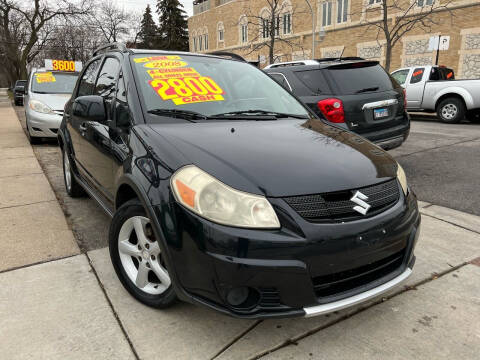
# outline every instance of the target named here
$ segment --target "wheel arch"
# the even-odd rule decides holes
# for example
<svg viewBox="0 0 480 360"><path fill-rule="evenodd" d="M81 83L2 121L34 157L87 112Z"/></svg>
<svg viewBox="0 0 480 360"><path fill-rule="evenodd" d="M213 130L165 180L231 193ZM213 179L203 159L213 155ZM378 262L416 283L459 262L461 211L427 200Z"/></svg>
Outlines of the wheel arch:
<svg viewBox="0 0 480 360"><path fill-rule="evenodd" d="M435 110L437 110L439 105L442 100L449 98L456 98L460 100L461 100L464 105L466 110L467 110L472 106L469 106L469 104L473 104L473 98L472 100L470 94L466 93L454 92L447 92L445 93L440 95L435 102ZM468 98L466 100L465 96L467 96ZM466 92L462 89L463 91L461 92ZM470 102L468 100L469 97Z"/></svg>

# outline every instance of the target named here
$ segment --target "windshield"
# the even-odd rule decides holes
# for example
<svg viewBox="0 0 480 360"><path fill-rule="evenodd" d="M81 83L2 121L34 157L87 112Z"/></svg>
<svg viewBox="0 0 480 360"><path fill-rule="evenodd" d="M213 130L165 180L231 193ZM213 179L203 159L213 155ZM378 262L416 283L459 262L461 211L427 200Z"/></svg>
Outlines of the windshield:
<svg viewBox="0 0 480 360"><path fill-rule="evenodd" d="M74 89L78 75L78 73L70 73L48 72L34 72L32 79L32 92L36 93L55 94L71 94Z"/></svg>
<svg viewBox="0 0 480 360"><path fill-rule="evenodd" d="M281 86L264 73L251 65L243 62L208 57L181 55L150 55L141 54L133 57L132 63L136 74L137 84L141 89L141 93L148 112L153 112L159 109L194 112L202 115L209 116L220 114L256 110L268 112L279 112L304 117L308 116L307 110Z"/></svg>
<svg viewBox="0 0 480 360"><path fill-rule="evenodd" d="M332 67L328 69L331 75L343 94L354 94L364 92L379 92L391 90L397 86L389 75L381 66L374 63L354 63L352 64L344 64L346 65Z"/></svg>

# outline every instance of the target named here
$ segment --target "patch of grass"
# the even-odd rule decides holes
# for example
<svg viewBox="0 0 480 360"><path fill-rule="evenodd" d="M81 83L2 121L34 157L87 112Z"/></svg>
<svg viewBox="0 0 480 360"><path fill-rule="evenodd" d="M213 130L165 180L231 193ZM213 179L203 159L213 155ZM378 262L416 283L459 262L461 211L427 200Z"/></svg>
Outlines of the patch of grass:
<svg viewBox="0 0 480 360"><path fill-rule="evenodd" d="M13 92L9 89L8 91L7 89L7 93L10 100L13 100L14 98Z"/></svg>

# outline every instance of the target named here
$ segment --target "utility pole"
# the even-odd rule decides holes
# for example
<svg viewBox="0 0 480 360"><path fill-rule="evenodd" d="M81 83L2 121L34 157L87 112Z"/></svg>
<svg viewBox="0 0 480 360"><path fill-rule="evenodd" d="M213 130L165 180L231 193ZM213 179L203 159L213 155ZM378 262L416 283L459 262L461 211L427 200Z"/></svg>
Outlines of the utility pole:
<svg viewBox="0 0 480 360"><path fill-rule="evenodd" d="M314 59L315 57L315 12L309 0L305 0L311 12L312 20L312 47L311 58Z"/></svg>
<svg viewBox="0 0 480 360"><path fill-rule="evenodd" d="M438 65L439 55L440 47L440 43L441 35L438 35L438 40L437 47L436 58L435 65Z"/></svg>

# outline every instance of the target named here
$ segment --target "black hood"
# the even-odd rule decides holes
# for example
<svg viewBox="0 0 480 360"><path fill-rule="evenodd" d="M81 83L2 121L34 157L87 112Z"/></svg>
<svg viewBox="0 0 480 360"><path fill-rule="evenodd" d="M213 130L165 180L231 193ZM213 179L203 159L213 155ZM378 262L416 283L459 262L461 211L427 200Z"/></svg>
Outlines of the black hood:
<svg viewBox="0 0 480 360"><path fill-rule="evenodd" d="M147 143L165 165L174 170L184 165L193 164L234 188L244 191L274 197L321 193L358 188L378 183L396 177L396 161L383 150L354 134L325 124L319 120L297 120L289 119L272 121L206 121L195 123L161 124L152 124L140 127Z"/></svg>

